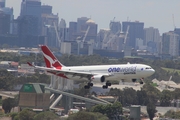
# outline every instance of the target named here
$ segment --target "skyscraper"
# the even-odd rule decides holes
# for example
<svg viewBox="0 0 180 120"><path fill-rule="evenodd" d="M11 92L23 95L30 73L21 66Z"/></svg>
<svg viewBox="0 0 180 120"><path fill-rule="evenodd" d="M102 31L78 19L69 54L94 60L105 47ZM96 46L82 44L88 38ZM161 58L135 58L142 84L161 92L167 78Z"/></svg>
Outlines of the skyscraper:
<svg viewBox="0 0 180 120"><path fill-rule="evenodd" d="M111 21L109 25L110 29L114 34L118 32L120 33L121 31L121 23L119 22Z"/></svg>
<svg viewBox="0 0 180 120"><path fill-rule="evenodd" d="M176 28L175 27L174 32L180 36L180 28Z"/></svg>
<svg viewBox="0 0 180 120"><path fill-rule="evenodd" d="M129 40L127 41L127 45L133 48L135 48L136 42L136 38L143 39L143 35L144 23L142 22L137 21L135 22L122 22L122 31L125 32L126 32L126 31L129 25L128 37L129 35Z"/></svg>
<svg viewBox="0 0 180 120"><path fill-rule="evenodd" d="M82 18L78 18L77 21L77 33L79 33L83 30L81 30L82 24L83 26L86 22L87 21L90 19L86 17L80 17Z"/></svg>
<svg viewBox="0 0 180 120"><path fill-rule="evenodd" d="M77 32L77 22L69 22L69 40L71 41L77 39L74 37Z"/></svg>
<svg viewBox="0 0 180 120"><path fill-rule="evenodd" d="M44 14L52 14L52 6L46 5L42 5L41 8L41 13Z"/></svg>
<svg viewBox="0 0 180 120"><path fill-rule="evenodd" d="M5 6L5 0L0 0L0 8L4 8Z"/></svg>
<svg viewBox="0 0 180 120"><path fill-rule="evenodd" d="M160 41L160 34L158 29L156 28L151 27L149 28L144 28L144 42L146 46L149 41L158 42Z"/></svg>
<svg viewBox="0 0 180 120"><path fill-rule="evenodd" d="M148 49L148 51L152 51L153 53L157 52L160 53L160 47L159 49L160 45L160 34L158 29L156 28L151 27L147 28L144 28L144 45L146 45Z"/></svg>
<svg viewBox="0 0 180 120"><path fill-rule="evenodd" d="M64 19L61 19L60 23L59 24L59 34L61 41L69 41L69 28L66 28L66 23Z"/></svg>
<svg viewBox="0 0 180 120"><path fill-rule="evenodd" d="M169 31L171 32L163 33L162 40L162 54L170 54L172 56L179 56L179 43L180 39L179 41L179 35L174 33L173 31Z"/></svg>
<svg viewBox="0 0 180 120"><path fill-rule="evenodd" d="M21 5L21 9L20 16L29 15L36 16L37 17L41 17L41 4L40 0L22 0Z"/></svg>
<svg viewBox="0 0 180 120"><path fill-rule="evenodd" d="M21 10L20 15L23 20L23 17L27 18L26 19L30 18L31 20L30 20L29 24L34 24L38 23L37 24L38 28L37 26L38 31L37 34L40 35L41 33L41 26L42 28L41 21L41 1L39 0L22 0L21 5ZM34 17L32 18L36 17L37 19L33 19L33 20L31 18ZM35 20L37 21L33 21ZM33 22L37 22L35 23Z"/></svg>
<svg viewBox="0 0 180 120"><path fill-rule="evenodd" d="M0 11L0 32L1 36L2 34L6 35L4 34L9 34L10 30L10 15L3 13L5 12Z"/></svg>

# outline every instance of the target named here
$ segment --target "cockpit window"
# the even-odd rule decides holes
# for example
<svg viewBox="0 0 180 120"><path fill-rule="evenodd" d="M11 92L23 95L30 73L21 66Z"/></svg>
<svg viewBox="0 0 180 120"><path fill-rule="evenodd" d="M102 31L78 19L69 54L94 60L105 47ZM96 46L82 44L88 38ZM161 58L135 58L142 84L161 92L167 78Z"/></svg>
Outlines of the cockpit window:
<svg viewBox="0 0 180 120"><path fill-rule="evenodd" d="M151 67L147 67L144 69L153 69Z"/></svg>

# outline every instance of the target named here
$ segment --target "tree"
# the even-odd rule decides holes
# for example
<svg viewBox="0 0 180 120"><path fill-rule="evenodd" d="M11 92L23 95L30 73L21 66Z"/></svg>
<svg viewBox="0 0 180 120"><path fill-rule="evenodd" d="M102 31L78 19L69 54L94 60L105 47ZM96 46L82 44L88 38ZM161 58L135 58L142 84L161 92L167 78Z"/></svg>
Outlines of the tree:
<svg viewBox="0 0 180 120"><path fill-rule="evenodd" d="M122 115L122 106L120 102L116 102L112 104L102 105L97 105L91 108L91 111L94 112L98 112L103 114L107 116L109 119L113 119L114 117L118 117L116 116Z"/></svg>
<svg viewBox="0 0 180 120"><path fill-rule="evenodd" d="M154 104L156 104L159 98L161 93L160 92L159 90L152 85L148 83L146 83L141 90L144 90L146 93L147 94L146 101L145 103L149 103L150 102Z"/></svg>
<svg viewBox="0 0 180 120"><path fill-rule="evenodd" d="M36 113L29 109L25 109L21 111L15 118L17 120L33 120L35 115L36 115Z"/></svg>
<svg viewBox="0 0 180 120"><path fill-rule="evenodd" d="M147 102L147 96L146 91L141 89L142 90L138 90L137 92L137 96L138 104L141 105L147 105L148 100Z"/></svg>
<svg viewBox="0 0 180 120"><path fill-rule="evenodd" d="M110 120L108 118L100 113L91 112L81 111L77 112L79 113L72 114L66 119L69 120Z"/></svg>
<svg viewBox="0 0 180 120"><path fill-rule="evenodd" d="M123 106L131 105L132 104L137 104L137 95L136 91L132 88L124 88L123 93ZM124 104L124 102L125 102L125 103Z"/></svg>
<svg viewBox="0 0 180 120"><path fill-rule="evenodd" d="M167 90L163 90L161 94L160 101L160 105L163 106L170 106L171 105L172 95L171 91Z"/></svg>
<svg viewBox="0 0 180 120"><path fill-rule="evenodd" d="M15 103L15 99L9 98L5 99L4 99L2 103L2 108L4 109L5 113L10 113L11 110L14 106L15 108L16 101Z"/></svg>
<svg viewBox="0 0 180 120"><path fill-rule="evenodd" d="M180 119L180 111L168 110L170 111L168 111L163 115L167 118L168 117L169 118L176 119Z"/></svg>
<svg viewBox="0 0 180 120"><path fill-rule="evenodd" d="M35 114L34 120L57 120L60 118L58 116L53 113L49 111L45 111L47 112L42 112L36 115Z"/></svg>
<svg viewBox="0 0 180 120"><path fill-rule="evenodd" d="M157 113L156 106L152 103L148 103L147 108L147 112L149 116L150 120L154 120L153 119L155 116L156 111Z"/></svg>

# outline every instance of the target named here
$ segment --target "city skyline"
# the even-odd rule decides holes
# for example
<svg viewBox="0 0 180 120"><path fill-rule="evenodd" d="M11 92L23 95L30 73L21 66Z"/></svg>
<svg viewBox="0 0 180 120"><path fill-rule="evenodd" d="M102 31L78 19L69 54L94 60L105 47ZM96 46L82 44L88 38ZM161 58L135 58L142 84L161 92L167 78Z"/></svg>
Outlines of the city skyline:
<svg viewBox="0 0 180 120"><path fill-rule="evenodd" d="M119 21L122 23L123 21L127 21L127 19L131 21L136 21L145 22L144 27L146 28L151 27L158 28L161 34L169 31L174 30L174 25L172 25L175 23L176 28L180 27L180 15L179 16L180 1L176 0L172 1L174 2L168 1L162 2L162 0L157 1L155 0L150 0L152 1L146 0L143 1L139 0L133 1L129 0L125 1L113 0L114 1L103 0L105 1L97 0L93 0L84 2L84 0L78 0L74 1L68 0L63 0L59 1L55 0L48 1L50 0L41 0L42 4L49 5L53 6L53 14L57 14L58 12L60 20L61 18L65 19L67 24L72 21L76 21L78 17L91 17L98 25L98 29L105 28L109 28L109 24L111 20L115 17L115 21ZM6 0L6 7L13 7L14 9L14 13L16 19L19 14L20 14L20 8L21 2L22 0L10 0ZM174 23L173 22L173 14L174 16Z"/></svg>

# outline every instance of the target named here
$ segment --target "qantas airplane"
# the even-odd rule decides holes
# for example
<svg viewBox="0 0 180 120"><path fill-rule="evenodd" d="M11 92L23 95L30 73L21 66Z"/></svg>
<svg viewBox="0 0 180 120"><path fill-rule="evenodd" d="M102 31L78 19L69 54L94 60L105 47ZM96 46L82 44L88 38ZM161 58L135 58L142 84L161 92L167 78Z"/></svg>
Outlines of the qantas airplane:
<svg viewBox="0 0 180 120"><path fill-rule="evenodd" d="M155 71L155 70L150 67L150 66L142 64L129 64L131 63L123 64L105 65L101 65L81 66L65 66L57 59L46 45L42 45L40 46L43 54L46 65L46 67L36 66L35 66L28 62L29 65L36 68L37 69L39 69L47 71L49 73L65 78L73 80L82 81L87 81L87 85L84 86L85 89L88 89L93 86L93 83L102 83L102 88L106 89L109 86L111 86L111 81L116 80L130 81L134 82L139 81L141 85L142 83L143 85L143 80L144 78L152 75Z"/></svg>

